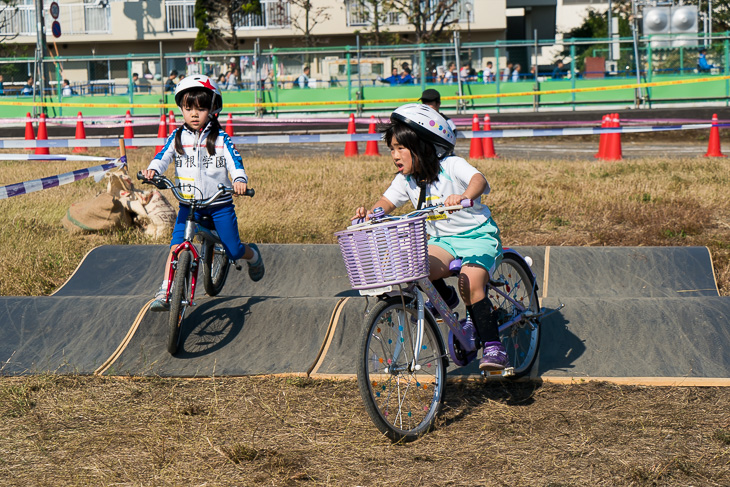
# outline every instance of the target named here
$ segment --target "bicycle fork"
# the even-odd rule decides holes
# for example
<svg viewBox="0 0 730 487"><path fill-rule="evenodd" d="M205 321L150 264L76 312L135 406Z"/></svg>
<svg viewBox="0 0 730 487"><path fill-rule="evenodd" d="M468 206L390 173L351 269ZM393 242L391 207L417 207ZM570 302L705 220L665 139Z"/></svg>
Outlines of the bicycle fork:
<svg viewBox="0 0 730 487"><path fill-rule="evenodd" d="M190 251L192 259L190 265L190 294L189 301L185 304L189 306L193 306L196 287L198 270L200 257L195 247L190 241L186 240L174 249L168 276L168 282L166 298L169 303L171 290L177 270L177 265L179 261L179 255L184 251Z"/></svg>

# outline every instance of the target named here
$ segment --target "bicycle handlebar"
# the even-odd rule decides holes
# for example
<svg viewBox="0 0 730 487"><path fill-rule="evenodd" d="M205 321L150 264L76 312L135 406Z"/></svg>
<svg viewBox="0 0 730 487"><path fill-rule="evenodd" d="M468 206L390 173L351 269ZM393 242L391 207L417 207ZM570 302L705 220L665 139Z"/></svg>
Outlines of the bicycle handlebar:
<svg viewBox="0 0 730 487"><path fill-rule="evenodd" d="M435 205L412 211L406 214L398 216L385 215L376 211L381 208L375 208L373 213L367 216L368 220L362 218L356 219L354 224L348 227L348 229L354 229L369 224L381 223L387 221L410 218L419 215L429 213L441 213L457 211L465 208L469 208L473 206L473 200L469 199L464 199L457 205L446 206L442 205Z"/></svg>
<svg viewBox="0 0 730 487"><path fill-rule="evenodd" d="M179 186L174 185L170 179L163 175L156 174L152 179L145 178L140 170L137 174L137 178L145 184L149 184L153 185L159 189L171 189L176 199L182 203L189 204L193 201L197 207L206 207L210 205L223 195L228 194L235 194L233 187L227 187L221 183L217 185L218 190L209 198L201 200L185 198L179 190ZM243 195L251 197L255 196L255 190L249 187Z"/></svg>

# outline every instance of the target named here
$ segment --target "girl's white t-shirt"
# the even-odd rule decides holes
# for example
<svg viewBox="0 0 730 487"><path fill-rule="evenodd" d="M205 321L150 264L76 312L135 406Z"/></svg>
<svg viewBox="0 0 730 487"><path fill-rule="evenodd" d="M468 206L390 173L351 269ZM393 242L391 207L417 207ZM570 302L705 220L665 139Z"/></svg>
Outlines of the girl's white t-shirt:
<svg viewBox="0 0 730 487"><path fill-rule="evenodd" d="M426 206L442 204L447 197L453 194L463 194L473 176L481 173L464 159L457 156L450 156L442 159L440 173L437 181L426 186ZM472 229L486 222L492 215L487 205L481 204L481 195L474 200L474 206L450 214L432 215L427 221L427 230L430 235L437 237L455 235ZM414 207L418 204L420 190L415 179L409 175L397 174L390 186L384 193L384 197L394 205L399 207L410 201ZM482 195L490 194L490 187L488 183Z"/></svg>

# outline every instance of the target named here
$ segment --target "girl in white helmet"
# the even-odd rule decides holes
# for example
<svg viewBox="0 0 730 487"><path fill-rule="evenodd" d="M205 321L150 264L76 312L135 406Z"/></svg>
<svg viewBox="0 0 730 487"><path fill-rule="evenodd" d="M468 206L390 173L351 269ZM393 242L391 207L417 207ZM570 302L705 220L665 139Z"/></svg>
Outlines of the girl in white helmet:
<svg viewBox="0 0 730 487"><path fill-rule="evenodd" d="M156 174L163 174L170 164L174 163L176 180L187 183L198 189L189 198L208 198L216 192L219 183L232 187L237 195L246 193L248 180L240 155L218 121L218 115L222 108L222 96L216 83L205 75L193 75L183 79L175 88L175 100L182 113L184 125L170 134L163 148L154 158L146 170L141 172L148 180ZM263 260L255 244L244 245L240 239L232 196L227 195L220 198L211 206L200 210L201 215L210 215L230 260L244 259L248 262L250 279L257 281L264 276ZM171 248L183 242L185 225L190 207L181 203L171 241ZM166 310L165 296L167 285L167 274L151 306L152 311L162 311ZM168 268L172 252L168 257Z"/></svg>
<svg viewBox="0 0 730 487"><path fill-rule="evenodd" d="M450 275L449 263L456 258L462 258L462 268L459 277L459 290L483 347L480 370L504 369L509 364L506 352L499 339L497 319L485 291L486 284L501 259L502 249L498 227L492 219L490 209L481 202L482 196L490 193L490 187L484 175L462 158L454 155L455 135L444 118L429 106L418 104L408 104L395 109L383 133L398 172L390 186L369 211L364 207L357 208L353 219L365 218L380 206L386 214L409 201L417 208L439 204L458 205L464 199L474 200L474 206L446 215L433 216L428 218L430 278L448 305L453 308L458 304L458 294L442 280Z"/></svg>

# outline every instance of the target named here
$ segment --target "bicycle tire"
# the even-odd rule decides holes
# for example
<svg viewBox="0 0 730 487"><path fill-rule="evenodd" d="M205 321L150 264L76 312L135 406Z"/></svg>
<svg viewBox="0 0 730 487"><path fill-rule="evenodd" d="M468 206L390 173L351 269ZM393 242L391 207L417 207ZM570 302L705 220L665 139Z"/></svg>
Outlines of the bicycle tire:
<svg viewBox="0 0 730 487"><path fill-rule="evenodd" d="M442 406L446 379L447 360L442 337L436 323L429 313L425 313L425 324L417 368L409 367L414 355L413 351L417 328L417 314L413 305L406 305L405 311L400 295L380 301L365 318L357 370L358 385L366 410L377 428L394 442L406 442L415 440L432 429Z"/></svg>
<svg viewBox="0 0 730 487"><path fill-rule="evenodd" d="M203 282L206 293L210 296L217 296L222 290L225 284L229 270L230 261L223 247L209 240L205 239L203 245Z"/></svg>
<svg viewBox="0 0 730 487"><path fill-rule="evenodd" d="M180 343L181 330L190 296L190 280L191 254L188 250L179 254L172 287L170 294L170 304L168 328L169 331L167 348L169 353L174 356L177 353Z"/></svg>
<svg viewBox="0 0 730 487"><path fill-rule="evenodd" d="M510 377L515 379L528 374L536 358L540 343L541 327L538 319L533 318L514 325L500 333L500 339L504 345L511 365L514 369L514 375ZM537 313L540 309L534 277L526 262L517 255L505 255L495 273L493 280L504 281L505 285L502 289L514 300L521 303L526 309ZM500 326L517 315L520 311L515 305L489 287L488 296L498 316L498 321Z"/></svg>

